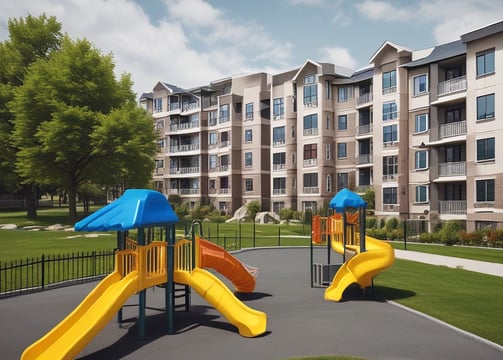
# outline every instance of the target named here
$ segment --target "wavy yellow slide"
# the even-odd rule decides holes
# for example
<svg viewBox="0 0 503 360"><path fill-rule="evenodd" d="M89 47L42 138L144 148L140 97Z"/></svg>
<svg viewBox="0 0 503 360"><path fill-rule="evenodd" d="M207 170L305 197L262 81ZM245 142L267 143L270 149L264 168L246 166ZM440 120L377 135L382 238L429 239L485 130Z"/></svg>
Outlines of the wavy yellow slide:
<svg viewBox="0 0 503 360"><path fill-rule="evenodd" d="M394 261L394 250L390 245L382 241L367 236L365 237L366 245L366 251L361 253L360 252L344 263L339 269L335 275L330 286L325 291L324 300L335 301L340 301L346 288L356 282L360 287L365 288L372 285L372 280L374 276L391 266ZM340 247L332 246L335 251L340 252Z"/></svg>
<svg viewBox="0 0 503 360"><path fill-rule="evenodd" d="M52 360L57 359L72 359L101 331L120 309L127 299L138 291L138 275L135 270L123 278L118 272L113 272L100 282L70 314L43 337L27 348L22 355L21 360L40 359Z"/></svg>
<svg viewBox="0 0 503 360"><path fill-rule="evenodd" d="M206 270L199 268L195 268L191 273L183 271L175 271L174 276L175 282L187 284L193 288L196 292L213 306L231 323L238 328L240 335L247 337L254 337L263 334L266 330L267 317L265 313L258 311L247 306L234 296L234 295L221 280Z"/></svg>

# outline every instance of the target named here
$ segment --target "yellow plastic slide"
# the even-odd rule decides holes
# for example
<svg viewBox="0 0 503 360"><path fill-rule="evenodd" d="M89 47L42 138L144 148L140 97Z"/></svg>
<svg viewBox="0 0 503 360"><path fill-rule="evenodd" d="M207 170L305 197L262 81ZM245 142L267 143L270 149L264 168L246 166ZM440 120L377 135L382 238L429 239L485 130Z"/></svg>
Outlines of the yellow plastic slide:
<svg viewBox="0 0 503 360"><path fill-rule="evenodd" d="M195 268L191 273L184 271L175 271L174 276L175 282L186 284L192 287L196 292L213 306L231 323L238 328L240 335L247 337L254 337L263 334L266 330L267 317L265 313L253 309L247 306L234 296L234 295L222 281L206 270L199 268Z"/></svg>
<svg viewBox="0 0 503 360"><path fill-rule="evenodd" d="M330 286L325 291L324 300L335 301L340 301L346 288L356 282L360 287L365 288L371 285L373 277L392 265L394 261L394 250L390 245L382 241L366 236L366 251L362 253L358 253L341 266L335 275ZM340 247L336 246L331 246L335 251L340 252Z"/></svg>
<svg viewBox="0 0 503 360"><path fill-rule="evenodd" d="M45 359L49 360L60 359L72 359L101 331L120 309L127 299L138 291L138 275L135 271L122 278L119 272L113 272L100 282L76 308L62 321L44 336L26 349L22 355L21 360L38 359Z"/></svg>

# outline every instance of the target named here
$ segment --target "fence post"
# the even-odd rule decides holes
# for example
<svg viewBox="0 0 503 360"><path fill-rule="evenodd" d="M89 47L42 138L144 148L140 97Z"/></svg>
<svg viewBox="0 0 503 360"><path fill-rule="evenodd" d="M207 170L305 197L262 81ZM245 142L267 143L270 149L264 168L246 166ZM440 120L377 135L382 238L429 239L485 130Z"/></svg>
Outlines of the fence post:
<svg viewBox="0 0 503 360"><path fill-rule="evenodd" d="M407 250L407 222L404 218L404 250Z"/></svg>
<svg viewBox="0 0 503 360"><path fill-rule="evenodd" d="M257 247L256 246L256 226L255 219L253 219L253 248Z"/></svg>
<svg viewBox="0 0 503 360"><path fill-rule="evenodd" d="M279 226L278 228L278 247L282 246L281 245L281 230Z"/></svg>
<svg viewBox="0 0 503 360"><path fill-rule="evenodd" d="M41 261L41 288L44 289L45 271L45 256L46 255L42 254Z"/></svg>

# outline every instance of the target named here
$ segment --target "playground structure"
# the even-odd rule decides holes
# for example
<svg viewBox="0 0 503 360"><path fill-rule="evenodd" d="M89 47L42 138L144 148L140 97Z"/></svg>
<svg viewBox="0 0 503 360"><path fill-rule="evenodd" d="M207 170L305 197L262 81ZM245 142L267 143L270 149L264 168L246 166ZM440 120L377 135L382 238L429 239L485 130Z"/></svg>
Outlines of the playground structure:
<svg viewBox="0 0 503 360"><path fill-rule="evenodd" d="M167 333L174 333L174 283L190 286L237 328L240 334L245 337L253 337L263 334L266 330L267 317L265 313L253 309L242 303L220 279L202 268L210 266L228 278L240 292L253 292L255 285L255 277L259 271L245 265L223 249L197 236L175 242L175 224L179 220L164 195L151 190L130 189L125 192L122 197L75 224L75 231L117 231L117 248L115 260L115 270L101 281L70 314L45 335L27 348L22 354L21 359L73 359L118 313L118 321L122 322L122 307L131 295L138 294L139 300L139 312L137 321L139 337L144 338L145 326L146 289L156 286L162 286L165 290L165 310L167 317ZM136 240L129 236L131 230L136 230ZM164 241L153 240L157 236Z"/></svg>
<svg viewBox="0 0 503 360"><path fill-rule="evenodd" d="M365 209L367 205L360 196L346 189L342 189L331 201L329 206L333 213L327 217L315 216L312 220L311 263L311 286L327 287L324 296L325 300L332 301L342 301L344 291L351 285L357 283L363 290L373 284L373 278L378 274L391 266L394 261L394 250L390 245L384 242L362 234L365 234ZM325 245L327 249L327 264L313 264L313 247L317 245ZM330 255L331 250L343 255L343 262L338 264L331 264Z"/></svg>

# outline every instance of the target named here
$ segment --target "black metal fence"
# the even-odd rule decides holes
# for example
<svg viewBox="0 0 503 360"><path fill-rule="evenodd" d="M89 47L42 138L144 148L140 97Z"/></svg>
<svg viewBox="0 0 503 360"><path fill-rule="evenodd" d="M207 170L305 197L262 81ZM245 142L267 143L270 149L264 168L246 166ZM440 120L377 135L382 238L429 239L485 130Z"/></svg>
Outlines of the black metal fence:
<svg viewBox="0 0 503 360"><path fill-rule="evenodd" d="M76 283L86 282L96 280L102 278L113 271L115 264L115 260L114 251L91 252L75 253L64 255L43 255L39 257L23 260L0 263L0 298L40 291L51 288L72 285Z"/></svg>

